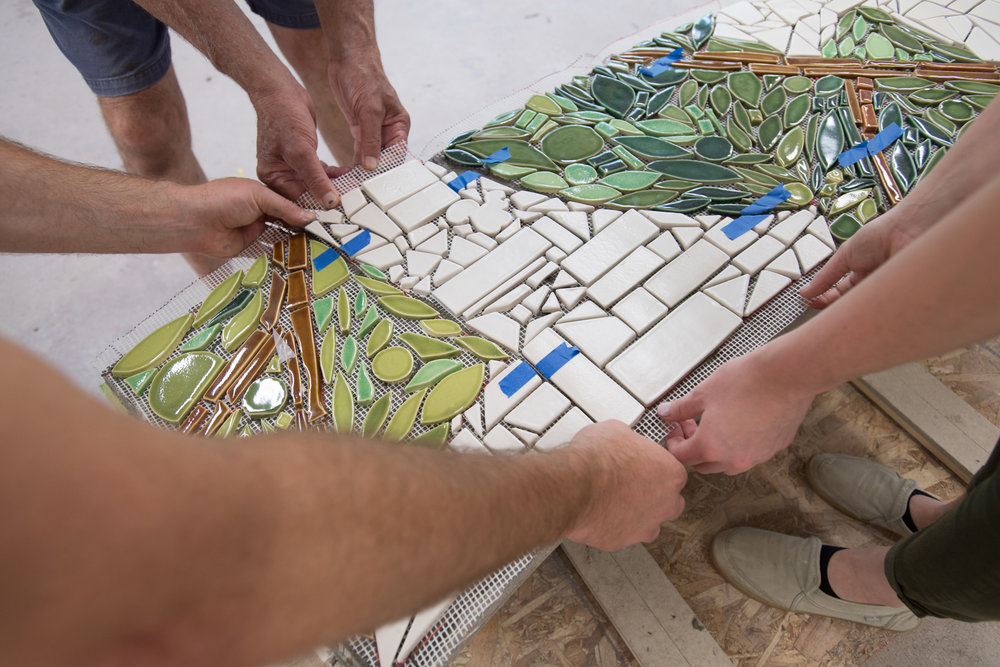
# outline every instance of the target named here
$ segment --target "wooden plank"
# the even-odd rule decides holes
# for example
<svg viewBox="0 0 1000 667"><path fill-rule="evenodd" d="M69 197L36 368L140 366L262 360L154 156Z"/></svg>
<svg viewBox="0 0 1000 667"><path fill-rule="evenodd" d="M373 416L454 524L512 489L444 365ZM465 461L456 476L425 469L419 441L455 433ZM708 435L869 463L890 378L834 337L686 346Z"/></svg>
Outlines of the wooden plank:
<svg viewBox="0 0 1000 667"><path fill-rule="evenodd" d="M912 436L966 482L984 464L998 439L1000 430L916 362L855 379L853 384L906 430Z"/></svg>
<svg viewBox="0 0 1000 667"><path fill-rule="evenodd" d="M611 553L565 541L562 548L640 664L649 666L674 665L690 665L698 667L717 665L733 665L725 653L695 616L690 608L643 546L637 545Z"/></svg>

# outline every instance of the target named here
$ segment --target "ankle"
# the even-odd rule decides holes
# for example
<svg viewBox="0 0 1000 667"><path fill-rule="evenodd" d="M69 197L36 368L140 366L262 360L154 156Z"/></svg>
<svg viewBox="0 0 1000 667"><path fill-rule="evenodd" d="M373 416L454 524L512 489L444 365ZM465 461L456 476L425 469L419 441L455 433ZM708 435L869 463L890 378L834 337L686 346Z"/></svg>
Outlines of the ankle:
<svg viewBox="0 0 1000 667"><path fill-rule="evenodd" d="M871 547L873 548L845 549L836 552L830 558L827 571L830 585L836 596L843 600L857 603L897 607L903 606L897 595L890 585L884 573L884 559L890 547Z"/></svg>
<svg viewBox="0 0 1000 667"><path fill-rule="evenodd" d="M908 512L916 529L919 530L927 527L960 502L962 498L946 503L923 492L915 491L908 501Z"/></svg>

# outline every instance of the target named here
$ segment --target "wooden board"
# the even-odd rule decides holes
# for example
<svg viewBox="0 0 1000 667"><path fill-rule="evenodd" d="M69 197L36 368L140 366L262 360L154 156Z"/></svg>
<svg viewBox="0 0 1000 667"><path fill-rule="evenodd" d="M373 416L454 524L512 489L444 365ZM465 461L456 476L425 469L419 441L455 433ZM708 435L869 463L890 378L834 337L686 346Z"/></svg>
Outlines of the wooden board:
<svg viewBox="0 0 1000 667"><path fill-rule="evenodd" d="M637 545L612 553L602 551L567 541L563 543L562 548L640 664L650 667L665 665L719 666L732 664L725 654L642 545Z"/></svg>
<svg viewBox="0 0 1000 667"><path fill-rule="evenodd" d="M919 364L911 363L857 379L852 383L891 417L915 439L966 481L984 464L1000 434L1000 430Z"/></svg>

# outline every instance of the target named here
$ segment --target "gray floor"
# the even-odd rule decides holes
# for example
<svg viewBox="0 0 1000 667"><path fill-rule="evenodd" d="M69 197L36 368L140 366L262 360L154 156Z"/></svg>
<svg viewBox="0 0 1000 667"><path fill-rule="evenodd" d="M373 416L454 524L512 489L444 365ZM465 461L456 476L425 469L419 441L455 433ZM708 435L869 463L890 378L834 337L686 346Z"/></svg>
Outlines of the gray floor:
<svg viewBox="0 0 1000 667"><path fill-rule="evenodd" d="M629 38L635 31L699 5L695 0L661 3L622 0L612 3L593 0L507 0L503 2L469 3L444 0L428 3L379 0L376 21L386 69L414 120L409 147L422 158L439 149L441 139L475 124L465 120L511 94L522 99L524 89L576 63L588 63L614 41ZM0 255L0 333L34 351L87 391L95 391L99 374L92 361L108 345L194 279L186 264L177 256ZM121 165L89 90L53 44L32 4L23 1L0 3L0 62L6 63L0 86L0 134L65 158L110 167ZM188 101L196 151L208 176L254 175L255 118L245 95L182 40L174 38L174 62ZM995 624L974 626L931 619L920 630L900 638L868 663L874 665L1000 664L1000 635Z"/></svg>

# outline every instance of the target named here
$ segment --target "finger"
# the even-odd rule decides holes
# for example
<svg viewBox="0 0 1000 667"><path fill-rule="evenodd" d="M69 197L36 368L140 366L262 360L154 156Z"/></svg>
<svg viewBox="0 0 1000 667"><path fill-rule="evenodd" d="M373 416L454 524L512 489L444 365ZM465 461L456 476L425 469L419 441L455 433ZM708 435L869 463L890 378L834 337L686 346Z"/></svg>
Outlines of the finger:
<svg viewBox="0 0 1000 667"><path fill-rule="evenodd" d="M720 462L704 462L706 463L693 464L693 468L700 474L711 474L724 473L732 475L733 474L738 474L743 471L729 471L726 465Z"/></svg>
<svg viewBox="0 0 1000 667"><path fill-rule="evenodd" d="M696 418L703 412L703 407L698 397L693 393L680 398L670 401L662 403L657 407L657 414L663 419L668 421L679 422Z"/></svg>
<svg viewBox="0 0 1000 667"><path fill-rule="evenodd" d="M297 227L301 227L315 219L315 214L298 206L284 197L265 188L259 187L254 189L254 199L261 212L266 216L282 220Z"/></svg>
<svg viewBox="0 0 1000 667"><path fill-rule="evenodd" d="M667 440L666 445L669 452L680 462L685 465L698 467L696 466L706 463L705 457L701 451L700 444L700 439L697 435L691 438L674 437Z"/></svg>
<svg viewBox="0 0 1000 667"><path fill-rule="evenodd" d="M326 166L325 171L328 177L332 179L336 179L352 170L355 167L351 166Z"/></svg>
<svg viewBox="0 0 1000 667"><path fill-rule="evenodd" d="M808 300L814 299L825 293L833 287L846 275L850 272L849 264L845 247L841 247L817 273L807 286L800 291L801 296Z"/></svg>
<svg viewBox="0 0 1000 667"><path fill-rule="evenodd" d="M372 171L378 167L378 161L382 145L382 124L385 112L381 104L372 104L360 111L357 117L358 129L358 134L355 138L355 150L356 158L365 169Z"/></svg>
<svg viewBox="0 0 1000 667"><path fill-rule="evenodd" d="M287 158L289 164L295 171L310 193L323 205L327 208L331 208L339 204L339 196L330 179L314 151L307 150L290 153Z"/></svg>
<svg viewBox="0 0 1000 667"><path fill-rule="evenodd" d="M698 426L697 422L692 419L680 422L680 427L685 438L693 437L693 436L697 430Z"/></svg>
<svg viewBox="0 0 1000 667"><path fill-rule="evenodd" d="M258 171L258 179L272 190L290 200L297 200L306 190L306 186L293 174L285 171L269 174Z"/></svg>

